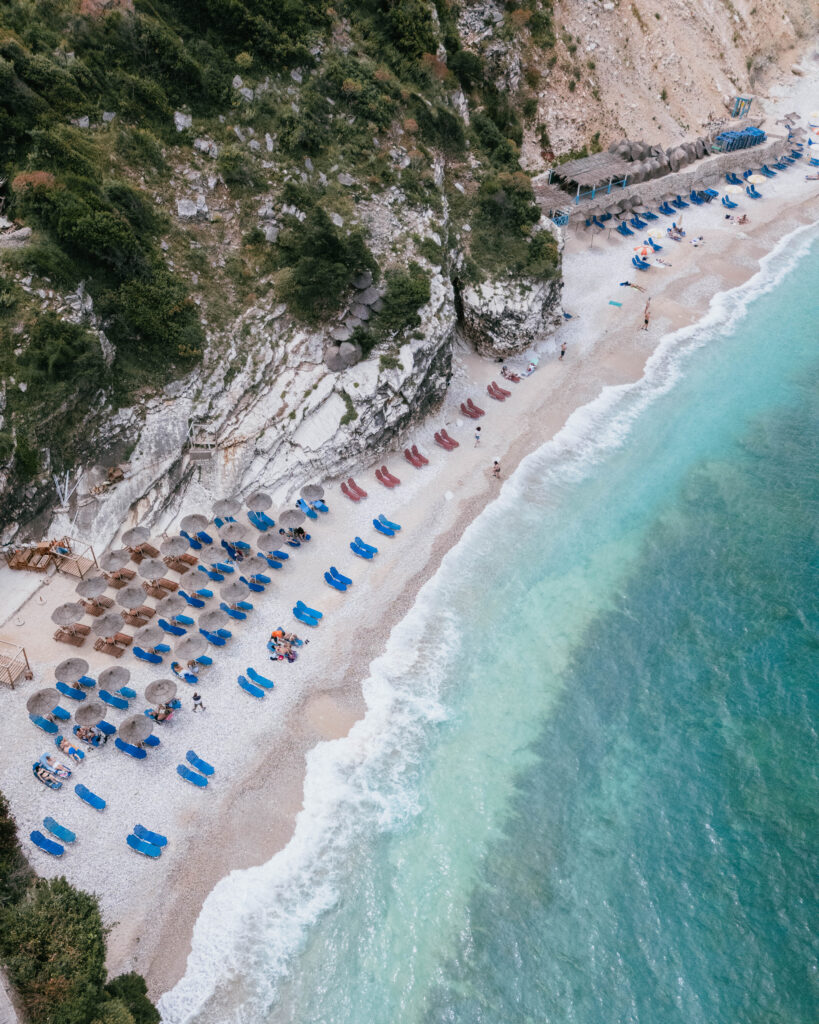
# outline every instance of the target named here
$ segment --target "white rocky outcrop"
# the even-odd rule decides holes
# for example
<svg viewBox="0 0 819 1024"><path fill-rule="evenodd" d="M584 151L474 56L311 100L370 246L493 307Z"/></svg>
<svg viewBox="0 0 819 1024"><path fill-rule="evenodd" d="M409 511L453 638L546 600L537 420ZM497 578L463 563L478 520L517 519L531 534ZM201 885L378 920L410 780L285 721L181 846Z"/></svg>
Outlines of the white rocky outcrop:
<svg viewBox="0 0 819 1024"><path fill-rule="evenodd" d="M557 321L555 311L559 308L561 280L542 281L516 279L503 281L491 280L467 286L460 292L464 334L482 356L503 358L524 350L553 332Z"/></svg>

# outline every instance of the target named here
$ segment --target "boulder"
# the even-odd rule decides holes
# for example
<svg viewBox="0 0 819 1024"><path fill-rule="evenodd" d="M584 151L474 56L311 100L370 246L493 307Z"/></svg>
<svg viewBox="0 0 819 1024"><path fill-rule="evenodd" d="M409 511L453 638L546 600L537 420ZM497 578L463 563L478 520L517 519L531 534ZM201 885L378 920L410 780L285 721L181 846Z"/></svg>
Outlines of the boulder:
<svg viewBox="0 0 819 1024"><path fill-rule="evenodd" d="M370 318L371 314L369 307L359 303L354 303L351 308L351 314L363 322Z"/></svg>
<svg viewBox="0 0 819 1024"><path fill-rule="evenodd" d="M339 183L345 186L351 186L355 183L355 179L350 175L345 172L341 172L343 173L338 174L337 179Z"/></svg>
<svg viewBox="0 0 819 1024"><path fill-rule="evenodd" d="M358 290L363 290L367 289L372 285L373 279L371 271L367 270L356 277L353 281L353 286Z"/></svg>
<svg viewBox="0 0 819 1024"><path fill-rule="evenodd" d="M338 342L347 341L351 336L351 330L344 326L339 326L330 331L330 337Z"/></svg>
<svg viewBox="0 0 819 1024"><path fill-rule="evenodd" d="M353 366L361 360L362 354L362 350L358 345L345 341L339 347L339 354L344 366L349 367Z"/></svg>
<svg viewBox="0 0 819 1024"><path fill-rule="evenodd" d="M192 116L179 111L175 111L173 117L175 128L179 133L192 127Z"/></svg>
<svg viewBox="0 0 819 1024"><path fill-rule="evenodd" d="M186 220L195 219L199 212L196 203L189 199L177 199L177 214L180 219Z"/></svg>
<svg viewBox="0 0 819 1024"><path fill-rule="evenodd" d="M362 291L357 297L358 302L366 305L370 305L380 298L380 294L376 288L371 286Z"/></svg>
<svg viewBox="0 0 819 1024"><path fill-rule="evenodd" d="M614 152L624 160L631 160L631 143L627 140L623 140L616 144Z"/></svg>
<svg viewBox="0 0 819 1024"><path fill-rule="evenodd" d="M338 346L330 346L326 351L324 355L324 363L332 372L340 372L344 370L347 365L342 357Z"/></svg>
<svg viewBox="0 0 819 1024"><path fill-rule="evenodd" d="M701 159L706 155L703 140L700 138L695 141L695 151L697 159Z"/></svg>

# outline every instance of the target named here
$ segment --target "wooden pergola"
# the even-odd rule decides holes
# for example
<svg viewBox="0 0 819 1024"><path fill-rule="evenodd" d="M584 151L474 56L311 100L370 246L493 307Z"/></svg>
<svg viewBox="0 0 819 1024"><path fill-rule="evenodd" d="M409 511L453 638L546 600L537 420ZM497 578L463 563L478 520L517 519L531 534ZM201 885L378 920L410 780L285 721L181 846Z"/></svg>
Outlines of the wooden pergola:
<svg viewBox="0 0 819 1024"><path fill-rule="evenodd" d="M13 689L16 681L23 675L28 679L33 678L25 649L20 645L6 641L0 639L0 682L8 685Z"/></svg>
<svg viewBox="0 0 819 1024"><path fill-rule="evenodd" d="M569 189L576 189L574 202L578 203L581 197L589 194L593 199L598 190L605 188L606 193L610 193L613 186L625 187L631 165L620 156L606 151L568 162L553 169L550 175L550 182L553 176L564 182Z"/></svg>

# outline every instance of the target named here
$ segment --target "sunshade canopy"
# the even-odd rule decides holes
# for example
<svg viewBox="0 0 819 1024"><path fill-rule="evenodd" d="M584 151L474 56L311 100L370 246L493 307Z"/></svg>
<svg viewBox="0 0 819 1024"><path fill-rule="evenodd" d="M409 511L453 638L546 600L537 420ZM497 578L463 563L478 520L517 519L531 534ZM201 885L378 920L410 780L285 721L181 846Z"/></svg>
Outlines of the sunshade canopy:
<svg viewBox="0 0 819 1024"><path fill-rule="evenodd" d="M88 662L82 658L74 657L62 661L55 669L55 678L59 681L67 683L74 683L87 673L89 668Z"/></svg>
<svg viewBox="0 0 819 1024"><path fill-rule="evenodd" d="M53 611L51 617L52 621L58 625L63 626L68 626L77 622L85 613L83 606L75 602L69 602L58 606Z"/></svg>

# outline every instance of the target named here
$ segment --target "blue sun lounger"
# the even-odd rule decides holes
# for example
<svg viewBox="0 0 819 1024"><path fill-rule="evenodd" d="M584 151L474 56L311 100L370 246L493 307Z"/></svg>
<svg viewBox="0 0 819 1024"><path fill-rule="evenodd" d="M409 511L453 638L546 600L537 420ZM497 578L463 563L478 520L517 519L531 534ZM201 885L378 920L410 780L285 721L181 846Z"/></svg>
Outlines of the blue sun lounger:
<svg viewBox="0 0 819 1024"><path fill-rule="evenodd" d="M86 698L86 694L84 690L73 687L63 682L58 681L55 685L57 690L66 697L76 701L84 701Z"/></svg>
<svg viewBox="0 0 819 1024"><path fill-rule="evenodd" d="M167 846L168 842L167 838L146 828L140 824L136 824L133 829L133 834L139 839L156 847L161 848Z"/></svg>
<svg viewBox="0 0 819 1024"><path fill-rule="evenodd" d="M30 838L34 845L44 852L57 857L62 856L65 851L63 846L46 837L39 830L35 830L30 833Z"/></svg>
<svg viewBox="0 0 819 1024"><path fill-rule="evenodd" d="M214 767L199 757L194 750L191 749L186 752L186 760L198 771L202 774L209 777L213 775L215 771Z"/></svg>
<svg viewBox="0 0 819 1024"><path fill-rule="evenodd" d="M170 623L165 618L158 618L157 623L163 631L171 635L178 636L182 636L186 634L187 630L180 626L176 626Z"/></svg>
<svg viewBox="0 0 819 1024"><path fill-rule="evenodd" d="M122 740L121 738L117 737L114 741L116 748L127 754L133 758L141 761L147 757L147 752L143 749Z"/></svg>
<svg viewBox="0 0 819 1024"><path fill-rule="evenodd" d="M644 261L636 255L632 257L632 265L637 269L642 271L646 271L651 269L650 264Z"/></svg>
<svg viewBox="0 0 819 1024"><path fill-rule="evenodd" d="M264 593L264 586L259 583L254 583L241 574L239 577L239 581L246 585L248 589L256 593Z"/></svg>
<svg viewBox="0 0 819 1024"><path fill-rule="evenodd" d="M688 208L690 204L683 200L681 196L677 194L677 197L672 201L672 205L681 210L681 209Z"/></svg>
<svg viewBox="0 0 819 1024"><path fill-rule="evenodd" d="M199 631L201 635L205 637L208 642L215 646L220 647L226 646L226 639L210 631L200 628Z"/></svg>
<svg viewBox="0 0 819 1024"><path fill-rule="evenodd" d="M91 791L81 783L77 783L74 788L76 793L80 799L96 810L101 811L106 807L106 801Z"/></svg>
<svg viewBox="0 0 819 1024"><path fill-rule="evenodd" d="M62 734L55 737L54 744L61 753L65 753L76 762L84 760L86 754L72 745L70 745L68 751L62 751L61 746L63 739Z"/></svg>
<svg viewBox="0 0 819 1024"><path fill-rule="evenodd" d="M43 766L38 760L37 762L32 763L32 771L37 781L49 788L56 790L62 788L62 782L58 779L54 777L47 779L41 778L37 773L38 767L44 767L48 770L47 766Z"/></svg>
<svg viewBox="0 0 819 1024"><path fill-rule="evenodd" d="M256 684L266 689L274 689L274 682L262 675L252 667L247 667L247 676Z"/></svg>
<svg viewBox="0 0 819 1024"><path fill-rule="evenodd" d="M104 739L98 735L96 735L90 739L84 739L80 740L87 745L96 749L104 742ZM79 738L79 731L80 727L77 725L73 725L73 734Z"/></svg>
<svg viewBox="0 0 819 1024"><path fill-rule="evenodd" d="M746 187L746 194L753 199L757 199L762 198L762 194L758 192L755 186L751 185L752 186Z"/></svg>
<svg viewBox="0 0 819 1024"><path fill-rule="evenodd" d="M188 541L189 547L195 550L202 550L202 545L198 538L190 536L186 531L180 531L180 536Z"/></svg>
<svg viewBox="0 0 819 1024"><path fill-rule="evenodd" d="M128 701L105 690L99 690L99 699L110 706L120 710L126 710L129 706Z"/></svg>
<svg viewBox="0 0 819 1024"><path fill-rule="evenodd" d="M322 513L328 513L329 509L323 500L319 499L314 499L310 504L317 510Z"/></svg>
<svg viewBox="0 0 819 1024"><path fill-rule="evenodd" d="M385 536L390 537L395 537L395 532L387 527L377 519L373 519L372 524L376 531Z"/></svg>
<svg viewBox="0 0 819 1024"><path fill-rule="evenodd" d="M730 200L727 196L723 196L721 202L722 206L728 209L736 209L738 206L738 204Z"/></svg>
<svg viewBox="0 0 819 1024"><path fill-rule="evenodd" d="M203 775L190 769L187 765L179 764L176 769L177 774L186 781L200 788L206 788L208 784L208 779Z"/></svg>
<svg viewBox="0 0 819 1024"><path fill-rule="evenodd" d="M89 676L84 675L79 678L78 683L82 686L88 688L92 688L96 687L96 680Z"/></svg>
<svg viewBox="0 0 819 1024"><path fill-rule="evenodd" d="M136 691L131 688L126 686L121 686L115 693L116 696L120 696L125 699L130 700L134 699L137 695Z"/></svg>
<svg viewBox="0 0 819 1024"><path fill-rule="evenodd" d="M387 519L383 514L379 514L378 518L380 522L388 528L396 532L401 531L401 526Z"/></svg>
<svg viewBox="0 0 819 1024"><path fill-rule="evenodd" d="M249 578L251 583L255 583L259 584L268 585L272 582L271 578L261 573L253 573Z"/></svg>
<svg viewBox="0 0 819 1024"><path fill-rule="evenodd" d="M263 689L253 684L243 675L238 675L237 682L239 687L252 696L256 698L263 698L265 694Z"/></svg>
<svg viewBox="0 0 819 1024"><path fill-rule="evenodd" d="M315 619L319 619L323 618L323 613L308 606L302 601L298 600L295 605L300 608Z"/></svg>
<svg viewBox="0 0 819 1024"><path fill-rule="evenodd" d="M265 532L270 527L264 520L259 513L250 510L247 514L250 522L255 528L261 532Z"/></svg>
<svg viewBox="0 0 819 1024"><path fill-rule="evenodd" d="M177 614L170 617L173 624L184 626L190 626L194 625L194 619L184 614Z"/></svg>
<svg viewBox="0 0 819 1024"><path fill-rule="evenodd" d="M295 605L292 610L293 614L297 620L311 627L316 627L319 625L319 621L310 615L303 609Z"/></svg>
<svg viewBox="0 0 819 1024"><path fill-rule="evenodd" d="M352 580L348 577L340 573L335 566L331 566L329 571L333 576L336 579L340 582L348 586L352 585Z"/></svg>
<svg viewBox="0 0 819 1024"><path fill-rule="evenodd" d="M760 173L769 178L772 178L776 176L777 172L770 169L767 164L763 164L760 169Z"/></svg>
<svg viewBox="0 0 819 1024"><path fill-rule="evenodd" d="M318 519L318 514L304 499L300 498L296 503L298 509L299 509L309 518L314 520Z"/></svg>
<svg viewBox="0 0 819 1024"><path fill-rule="evenodd" d="M58 732L58 728L57 724L41 716L29 715L30 721L43 731L50 734L54 734Z"/></svg>
<svg viewBox="0 0 819 1024"><path fill-rule="evenodd" d="M224 580L224 576L220 573L214 570L212 570L200 565L201 566L197 566L197 571L199 571L206 575L212 582L221 582Z"/></svg>
<svg viewBox="0 0 819 1024"><path fill-rule="evenodd" d="M278 570L283 568L283 564L270 556L261 552L257 553L266 561L270 568Z"/></svg>
<svg viewBox="0 0 819 1024"><path fill-rule="evenodd" d="M161 854L161 849L157 846L140 838L134 834L130 834L126 837L126 841L129 847L136 852L153 859L159 858Z"/></svg>
<svg viewBox="0 0 819 1024"><path fill-rule="evenodd" d="M58 706L54 708L51 714L55 718L62 721L67 721L71 719L71 713L65 709L58 705Z"/></svg>
<svg viewBox="0 0 819 1024"><path fill-rule="evenodd" d="M324 574L324 579L326 583L332 587L332 588L341 592L346 592L347 586L343 583L330 574L332 573L326 571Z"/></svg>
<svg viewBox="0 0 819 1024"><path fill-rule="evenodd" d="M221 602L220 607L229 617L238 620L246 620L247 616L245 612L231 608L225 602Z"/></svg>
<svg viewBox="0 0 819 1024"><path fill-rule="evenodd" d="M72 831L57 823L54 818L49 816L43 819L43 823L44 827L62 842L70 845L76 841L76 836Z"/></svg>
<svg viewBox="0 0 819 1024"><path fill-rule="evenodd" d="M134 646L132 649L134 656L139 660L154 664L162 664L162 657L156 653L147 651L138 646Z"/></svg>
<svg viewBox="0 0 819 1024"><path fill-rule="evenodd" d="M704 205L704 201L696 192L692 190L689 196L689 201L693 204L697 206Z"/></svg>
<svg viewBox="0 0 819 1024"><path fill-rule="evenodd" d="M161 742L158 736L154 734L149 736L143 741L145 746L153 748L159 746Z"/></svg>
<svg viewBox="0 0 819 1024"><path fill-rule="evenodd" d="M360 547L366 550L370 551L374 554L378 554L378 548L364 541L359 535L354 538L354 542Z"/></svg>
<svg viewBox="0 0 819 1024"><path fill-rule="evenodd" d="M355 554L365 559L370 560L374 557L374 553L369 549L361 547L355 542L350 542L350 548L353 552Z"/></svg>
<svg viewBox="0 0 819 1024"><path fill-rule="evenodd" d="M201 598L195 597L180 589L178 592L190 607L200 608L204 607L205 602Z"/></svg>
<svg viewBox="0 0 819 1024"><path fill-rule="evenodd" d="M620 235L624 236L630 236L634 234L634 233L628 226L625 222L621 222L621 223L617 225L615 229Z"/></svg>
<svg viewBox="0 0 819 1024"><path fill-rule="evenodd" d="M214 569L220 573L228 575L232 574L235 570L234 566L230 564L222 562L218 562L214 564Z"/></svg>
<svg viewBox="0 0 819 1024"><path fill-rule="evenodd" d="M96 724L96 728L105 735L109 737L117 732L116 727L102 719L101 721Z"/></svg>

